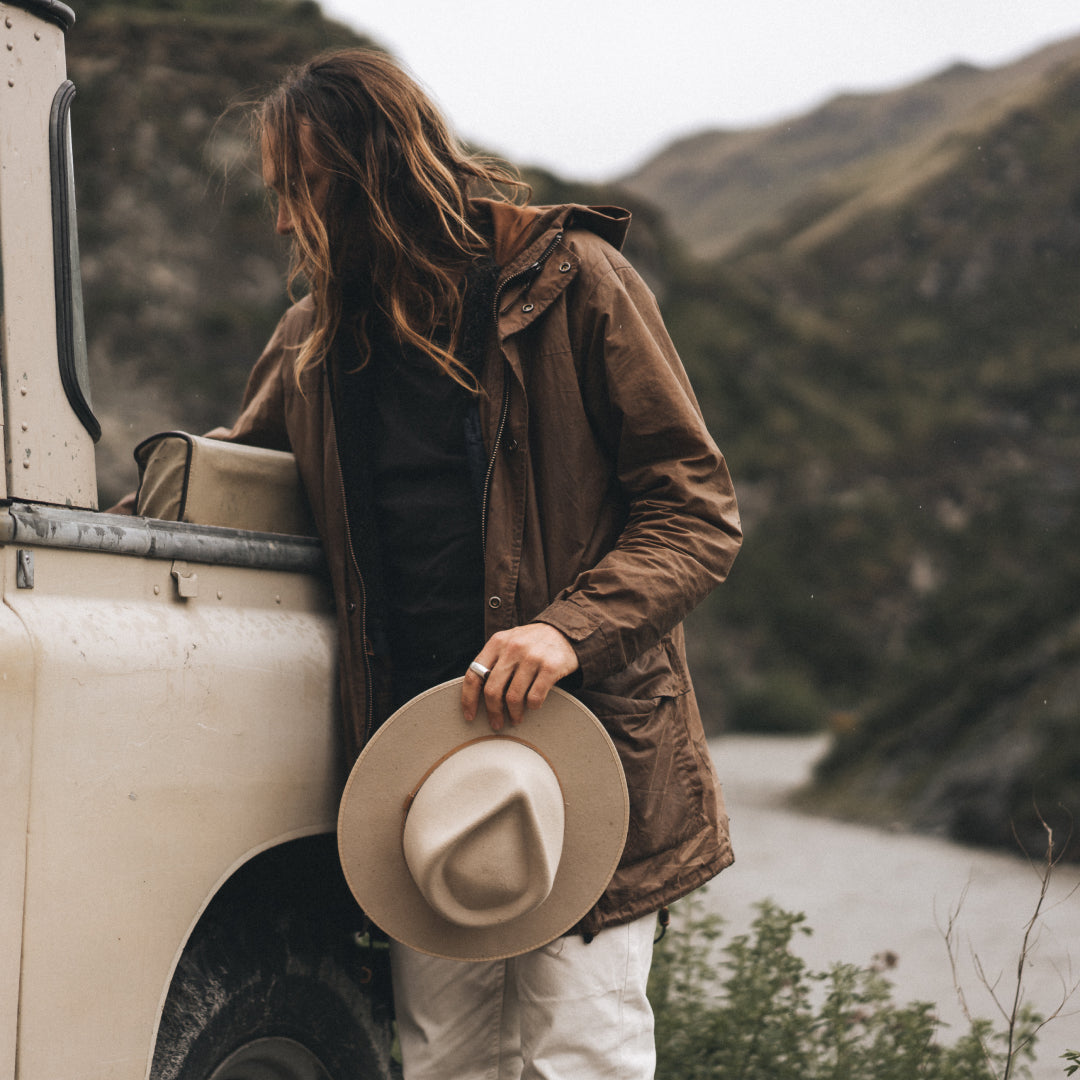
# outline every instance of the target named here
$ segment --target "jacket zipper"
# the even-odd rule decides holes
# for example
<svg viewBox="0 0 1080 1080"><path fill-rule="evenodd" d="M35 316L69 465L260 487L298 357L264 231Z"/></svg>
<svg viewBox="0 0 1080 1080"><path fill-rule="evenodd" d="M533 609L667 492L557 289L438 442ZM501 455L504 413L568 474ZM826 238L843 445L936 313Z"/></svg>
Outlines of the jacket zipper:
<svg viewBox="0 0 1080 1080"><path fill-rule="evenodd" d="M336 419L332 415L332 422L334 426L334 437L335 453L344 519L346 538L350 561L360 587L360 628L365 677L365 722L363 743L360 748L366 745L371 736L374 725L374 702L373 671L368 649L367 624L367 595L365 582L356 556L349 516L348 505L338 439Z"/></svg>
<svg viewBox="0 0 1080 1080"><path fill-rule="evenodd" d="M554 249L562 240L564 233L560 229L541 254L533 263L501 280L496 288L493 300L493 320L497 325L499 302L502 293L508 285L519 278L529 275L535 275L539 273Z"/></svg>
<svg viewBox="0 0 1080 1080"><path fill-rule="evenodd" d="M491 481L493 474L496 457L506 425L509 408L510 386L509 372L505 372L504 377L500 417L485 474L481 505L481 545L482 557L486 564L486 533L487 515Z"/></svg>
<svg viewBox="0 0 1080 1080"><path fill-rule="evenodd" d="M486 530L490 488L495 462L508 419L510 391L510 371L505 371L500 416L485 475L481 505L481 541L482 555L486 562ZM520 278L539 273L555 248L562 240L563 232L559 231L536 260L527 267L510 275L499 282L494 293L492 312L493 322L497 328L501 294L508 285Z"/></svg>

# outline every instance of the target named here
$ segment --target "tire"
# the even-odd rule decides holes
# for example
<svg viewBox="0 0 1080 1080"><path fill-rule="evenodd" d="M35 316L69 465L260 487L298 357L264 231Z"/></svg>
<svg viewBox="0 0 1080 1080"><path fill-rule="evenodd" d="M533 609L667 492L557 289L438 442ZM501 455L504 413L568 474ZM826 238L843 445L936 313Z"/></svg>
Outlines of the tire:
<svg viewBox="0 0 1080 1080"><path fill-rule="evenodd" d="M199 925L179 964L162 1013L150 1080L395 1080L401 1073L391 1058L392 1019L390 1014L386 949L358 945L355 933L348 932L334 919L313 918L311 912L283 912L254 905L228 918L212 918Z"/></svg>

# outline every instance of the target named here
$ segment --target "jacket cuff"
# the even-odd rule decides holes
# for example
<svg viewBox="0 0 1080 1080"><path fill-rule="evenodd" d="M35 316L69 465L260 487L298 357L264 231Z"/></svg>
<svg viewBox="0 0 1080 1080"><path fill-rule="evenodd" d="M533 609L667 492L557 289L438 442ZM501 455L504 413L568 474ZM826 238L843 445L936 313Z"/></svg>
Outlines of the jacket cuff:
<svg viewBox="0 0 1080 1080"><path fill-rule="evenodd" d="M612 669L610 644L596 619L586 615L579 606L568 600L557 600L535 616L531 621L548 624L559 631L568 639L579 660L578 685L587 685L609 674Z"/></svg>

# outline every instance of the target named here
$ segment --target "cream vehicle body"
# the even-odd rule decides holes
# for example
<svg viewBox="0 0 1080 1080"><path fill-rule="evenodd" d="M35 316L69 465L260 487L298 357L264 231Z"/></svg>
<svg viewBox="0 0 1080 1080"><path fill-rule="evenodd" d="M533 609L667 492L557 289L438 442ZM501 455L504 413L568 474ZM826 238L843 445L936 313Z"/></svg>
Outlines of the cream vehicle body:
<svg viewBox="0 0 1080 1080"><path fill-rule="evenodd" d="M0 0L0 416L5 460L0 489L0 1080L276 1077L303 1080L385 1075L387 1064L380 950L367 944L362 917L343 888L332 837L343 776L334 698L335 643L329 600L321 579L319 544L265 520L253 531L243 495L263 514L278 503L249 477L263 470L260 458L240 463L240 487L209 482L214 524L192 523L204 475L177 470L189 505L181 522L98 512L93 451L99 430L87 391L68 123L74 88L66 79L64 47L73 12L55 0Z"/></svg>

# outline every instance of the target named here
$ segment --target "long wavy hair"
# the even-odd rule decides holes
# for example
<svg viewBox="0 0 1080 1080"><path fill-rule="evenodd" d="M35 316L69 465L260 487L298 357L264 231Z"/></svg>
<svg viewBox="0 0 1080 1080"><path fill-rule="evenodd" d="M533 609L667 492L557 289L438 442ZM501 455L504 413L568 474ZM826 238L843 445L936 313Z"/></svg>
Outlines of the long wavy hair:
<svg viewBox="0 0 1080 1080"><path fill-rule="evenodd" d="M305 369L324 360L341 332L351 333L361 367L370 358L372 321L380 317L399 343L419 348L453 379L475 391L477 381L455 355L462 322L462 283L468 267L489 249L489 242L479 230L468 197L477 190L504 198L503 189L527 193L528 188L509 167L464 151L431 101L412 78L382 53L356 48L327 52L292 70L256 107L254 118L268 180L292 222L292 257L289 278L290 296L302 278L314 302L314 327L294 361L297 380ZM313 164L330 176L323 206L314 205L308 172Z"/></svg>

